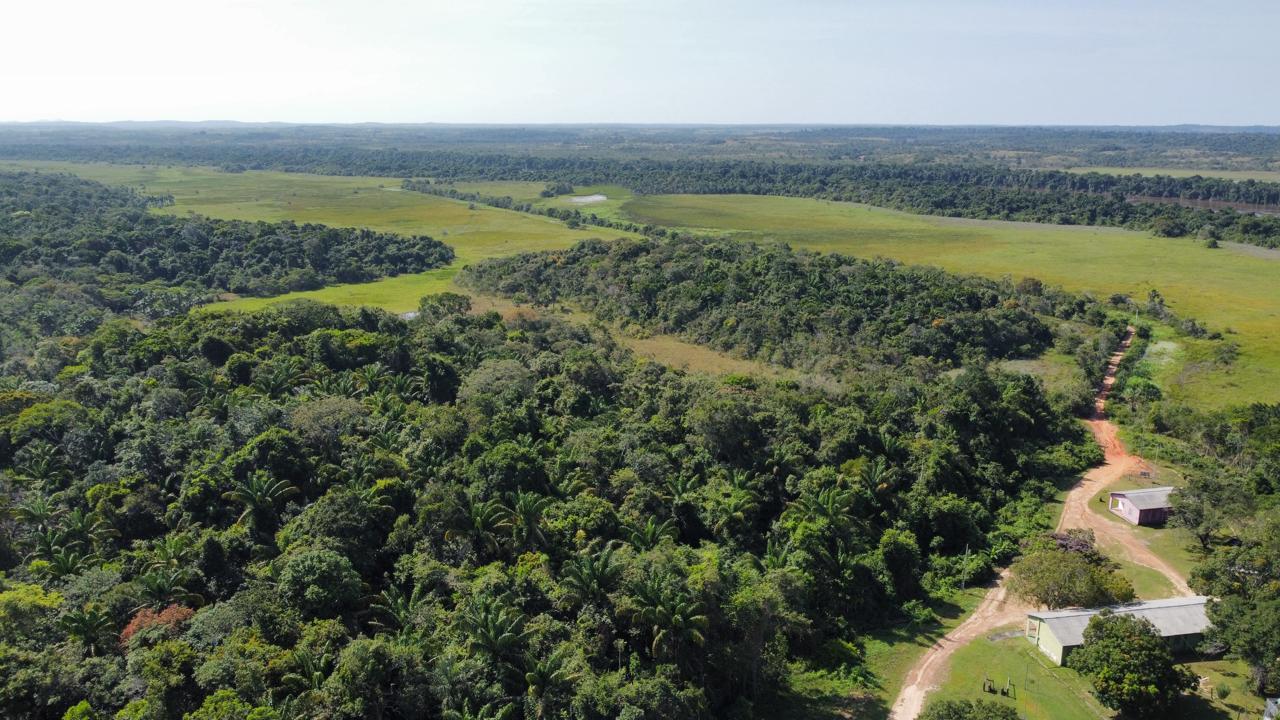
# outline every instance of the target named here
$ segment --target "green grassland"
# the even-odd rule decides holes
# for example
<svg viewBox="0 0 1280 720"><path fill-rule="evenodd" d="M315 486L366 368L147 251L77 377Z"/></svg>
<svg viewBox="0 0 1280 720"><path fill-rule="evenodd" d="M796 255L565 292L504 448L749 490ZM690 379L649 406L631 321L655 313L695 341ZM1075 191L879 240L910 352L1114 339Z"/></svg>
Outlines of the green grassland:
<svg viewBox="0 0 1280 720"><path fill-rule="evenodd" d="M216 307L249 310L286 299L307 298L340 304L368 304L399 312L414 309L421 295L453 288L452 277L461 266L487 258L537 250L565 248L590 237L616 237L626 233L598 228L574 230L553 219L400 190L399 178L325 176L274 172L227 173L212 168L34 162L0 163L0 168L22 167L67 172L108 184L138 187L152 194L173 194L176 205L156 211L175 214L194 212L213 217L248 220L313 222L344 227L353 226L400 233L430 235L454 247L458 259L448 268L361 284L335 286L273 298L242 298Z"/></svg>
<svg viewBox="0 0 1280 720"><path fill-rule="evenodd" d="M1280 262L1230 249L1209 250L1192 240L1155 238L1148 233L1111 228L1076 227L921 216L855 204L797 198L713 195L639 196L623 204L622 211L634 221L763 241L779 241L819 251L894 258L909 263L936 265L952 271L998 277L1035 276L1047 282L1102 297L1121 292L1143 300L1151 288L1158 289L1174 311L1225 332L1240 345L1240 356L1231 366L1176 365L1166 369L1169 395L1205 408L1280 399Z"/></svg>
<svg viewBox="0 0 1280 720"><path fill-rule="evenodd" d="M1194 176L1223 178L1233 180L1255 180L1273 182L1280 182L1280 170L1229 170L1159 167L1121 167L1088 166L1068 168L1067 172L1082 173L1094 172L1117 175L1162 175L1172 177L1190 177Z"/></svg>

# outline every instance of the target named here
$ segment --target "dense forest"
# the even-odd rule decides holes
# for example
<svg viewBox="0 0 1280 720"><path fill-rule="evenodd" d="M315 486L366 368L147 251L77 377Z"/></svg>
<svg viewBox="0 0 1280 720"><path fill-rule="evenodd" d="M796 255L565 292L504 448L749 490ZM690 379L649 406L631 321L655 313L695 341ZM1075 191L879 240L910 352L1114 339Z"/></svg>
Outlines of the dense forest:
<svg viewBox="0 0 1280 720"><path fill-rule="evenodd" d="M839 255L797 252L779 244L765 246L727 241L686 239L580 243L568 251L523 254L469 266L463 281L480 289L543 305L559 302L581 303L603 320L630 322L657 333L680 333L712 346L787 367L813 368L823 363L847 361L849 366L864 367L871 361L899 365L904 357L921 355L957 365L967 356L994 358L1038 355L1051 341L1049 329L1028 309L1004 304L1010 297L994 282L948 275L940 270L905 266L886 260L865 261ZM1082 313L1085 303L1076 298L1063 299Z"/></svg>
<svg viewBox="0 0 1280 720"><path fill-rule="evenodd" d="M837 394L734 376L719 381L687 376L631 357L597 331L545 321L503 323L496 314L470 315L465 297L427 297L411 322L377 311L294 303L248 315L208 313L159 322L147 331L120 320L100 327L52 381L7 377L0 417L7 517L0 539L0 714L13 718L116 717L124 718L743 717L786 686L787 662L820 654L833 642L855 643L863 630L926 615L925 597L983 577L1014 554L1021 538L1046 527L1038 509L1058 478L1097 460L1079 425L1052 409L1034 380L972 365L958 374L875 372ZM922 294L936 284L937 316L953 309L949 279L920 277Z"/></svg>
<svg viewBox="0 0 1280 720"><path fill-rule="evenodd" d="M428 237L405 237L361 229L339 229L310 224L245 222L150 213L147 209L168 201L59 174L20 172L0 174L0 335L5 359L30 355L35 341L48 336L84 336L113 313L148 319L181 313L222 291L265 296L338 282L358 282L406 272L417 272L446 264L453 259L452 249Z"/></svg>

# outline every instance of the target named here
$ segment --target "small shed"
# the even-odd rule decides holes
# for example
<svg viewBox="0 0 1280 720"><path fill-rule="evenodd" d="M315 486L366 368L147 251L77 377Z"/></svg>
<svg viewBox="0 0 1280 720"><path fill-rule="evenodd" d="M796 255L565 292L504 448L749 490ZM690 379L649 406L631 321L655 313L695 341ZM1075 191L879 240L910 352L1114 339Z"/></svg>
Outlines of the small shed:
<svg viewBox="0 0 1280 720"><path fill-rule="evenodd" d="M1113 613L1119 615L1134 615L1149 620L1176 651L1194 649L1210 624L1206 612L1208 598L1204 596L1192 596L1125 604L1111 607ZM1063 664L1071 650L1083 645L1083 634L1090 620L1103 609L1076 609L1028 613L1027 618L1026 637L1057 665Z"/></svg>
<svg viewBox="0 0 1280 720"><path fill-rule="evenodd" d="M1158 525L1166 522L1170 514L1170 497L1176 488L1166 486L1152 488L1117 491L1109 493L1109 511L1136 525Z"/></svg>

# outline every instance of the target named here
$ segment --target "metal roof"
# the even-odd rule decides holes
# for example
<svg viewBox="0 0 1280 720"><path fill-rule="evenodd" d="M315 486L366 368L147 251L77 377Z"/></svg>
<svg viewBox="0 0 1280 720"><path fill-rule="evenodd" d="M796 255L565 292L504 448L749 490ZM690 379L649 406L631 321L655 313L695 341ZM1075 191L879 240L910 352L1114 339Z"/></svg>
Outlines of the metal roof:
<svg viewBox="0 0 1280 720"><path fill-rule="evenodd" d="M1109 493L1113 497L1125 497L1139 510L1153 509L1170 507L1169 496L1176 488L1167 486L1144 489L1117 491Z"/></svg>
<svg viewBox="0 0 1280 720"><path fill-rule="evenodd" d="M1153 624L1163 637L1170 637L1203 633L1211 625L1206 614L1207 596L1192 596L1118 605L1110 608L1116 615L1133 615L1147 619ZM1049 628L1064 647L1083 645L1083 633L1091 618L1101 612L1100 608L1028 613L1028 617L1040 620Z"/></svg>

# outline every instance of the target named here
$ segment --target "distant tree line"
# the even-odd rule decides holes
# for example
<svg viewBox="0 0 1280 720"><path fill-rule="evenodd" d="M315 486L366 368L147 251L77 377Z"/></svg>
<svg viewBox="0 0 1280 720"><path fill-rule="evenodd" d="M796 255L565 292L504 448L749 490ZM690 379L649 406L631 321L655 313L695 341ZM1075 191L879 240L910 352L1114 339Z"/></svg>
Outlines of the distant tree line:
<svg viewBox="0 0 1280 720"><path fill-rule="evenodd" d="M717 193L797 196L858 202L934 215L1065 224L1118 226L1145 229L1170 238L1203 232L1212 238L1280 247L1280 216L1192 206L1205 203L1236 203L1280 209L1280 183L1223 180L1219 178L1089 174L1012 168L988 164L863 161L771 161L755 159L624 159L563 155L484 153L449 150L409 150L279 143L270 145L197 143L189 145L0 145L0 156L129 162L168 162L215 165L234 170L262 169L347 175L382 175L477 180L518 180L571 185L618 184L640 193Z"/></svg>

